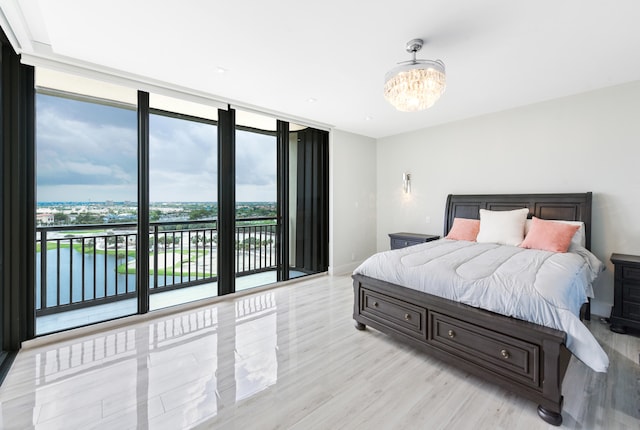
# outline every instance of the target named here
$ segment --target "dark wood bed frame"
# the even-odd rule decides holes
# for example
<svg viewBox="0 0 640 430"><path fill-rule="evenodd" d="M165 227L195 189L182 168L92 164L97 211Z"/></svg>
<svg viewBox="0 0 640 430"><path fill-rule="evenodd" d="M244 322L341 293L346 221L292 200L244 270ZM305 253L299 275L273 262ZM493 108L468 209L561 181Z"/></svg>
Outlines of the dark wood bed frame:
<svg viewBox="0 0 640 430"><path fill-rule="evenodd" d="M562 383L571 355L565 345L566 336L565 332L462 304L408 288L360 275L353 275L354 297L354 317L357 329L362 330L369 326L400 339L468 372L498 384L537 403L539 417L553 425L560 425L562 421ZM569 220L585 222L586 247L590 249L592 193L572 194L451 195L447 198L444 233L448 233L455 217L479 219L479 209L504 210L529 208L529 215L544 219ZM582 313L585 318L589 319L589 308L585 307Z"/></svg>

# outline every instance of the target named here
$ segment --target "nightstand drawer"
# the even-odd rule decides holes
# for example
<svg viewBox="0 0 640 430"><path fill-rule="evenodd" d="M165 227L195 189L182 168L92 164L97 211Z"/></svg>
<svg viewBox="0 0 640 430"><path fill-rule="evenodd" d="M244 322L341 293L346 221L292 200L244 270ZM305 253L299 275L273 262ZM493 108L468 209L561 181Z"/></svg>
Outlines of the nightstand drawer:
<svg viewBox="0 0 640 430"><path fill-rule="evenodd" d="M640 320L640 303L636 303L624 301L622 304L622 317L635 320Z"/></svg>
<svg viewBox="0 0 640 430"><path fill-rule="evenodd" d="M611 257L611 262L615 265L614 286L614 304L612 308L610 319L610 330L618 333L626 333L628 328L636 330L640 330L640 256L636 255L622 254L613 253Z"/></svg>
<svg viewBox="0 0 640 430"><path fill-rule="evenodd" d="M640 303L640 284L624 282L622 282L623 297L625 301Z"/></svg>
<svg viewBox="0 0 640 430"><path fill-rule="evenodd" d="M402 232L400 233L393 233L389 234L390 240L390 245L391 249L398 249L423 243L428 242L439 239L440 237L436 235L421 234L415 233L410 233Z"/></svg>
<svg viewBox="0 0 640 430"><path fill-rule="evenodd" d="M635 280L640 281L640 268L626 266L622 266L622 275L623 279L628 280Z"/></svg>
<svg viewBox="0 0 640 430"><path fill-rule="evenodd" d="M391 239L391 249L397 249L406 247L414 245L421 243L425 243L422 241L413 241L402 239Z"/></svg>

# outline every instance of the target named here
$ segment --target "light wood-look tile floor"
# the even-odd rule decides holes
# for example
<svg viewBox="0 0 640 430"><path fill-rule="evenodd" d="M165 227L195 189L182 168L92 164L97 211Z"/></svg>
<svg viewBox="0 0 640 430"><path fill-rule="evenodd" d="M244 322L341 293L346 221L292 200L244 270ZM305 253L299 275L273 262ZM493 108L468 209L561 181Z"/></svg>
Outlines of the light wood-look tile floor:
<svg viewBox="0 0 640 430"><path fill-rule="evenodd" d="M356 331L351 317L353 300L350 278L325 276L164 316L152 317L127 325L44 345L35 342L21 350L0 391L0 425L5 429L288 429L552 429L537 416L535 404L404 345L372 329ZM573 358L564 382L564 428L587 429L640 429L640 337L615 334L596 318L588 325L612 360L608 374L598 374Z"/></svg>

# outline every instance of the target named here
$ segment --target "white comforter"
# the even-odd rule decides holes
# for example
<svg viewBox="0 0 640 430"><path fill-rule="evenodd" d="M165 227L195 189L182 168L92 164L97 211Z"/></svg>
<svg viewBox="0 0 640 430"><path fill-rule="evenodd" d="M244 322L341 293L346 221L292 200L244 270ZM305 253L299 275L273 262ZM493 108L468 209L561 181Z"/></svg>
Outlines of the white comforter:
<svg viewBox="0 0 640 430"><path fill-rule="evenodd" d="M566 347L578 358L594 370L605 373L609 363L607 355L587 328L579 319L579 309L593 294L591 283L603 269L602 263L586 249L578 247L567 253L555 253L503 245L442 239L423 244L376 254L365 261L353 272L466 304L561 330L567 333Z"/></svg>

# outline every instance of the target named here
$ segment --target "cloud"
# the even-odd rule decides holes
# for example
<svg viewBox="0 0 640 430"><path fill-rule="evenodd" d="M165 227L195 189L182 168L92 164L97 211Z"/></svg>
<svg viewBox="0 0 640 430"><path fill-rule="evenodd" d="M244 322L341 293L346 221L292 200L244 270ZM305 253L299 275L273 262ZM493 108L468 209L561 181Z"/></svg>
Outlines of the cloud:
<svg viewBox="0 0 640 430"><path fill-rule="evenodd" d="M158 172L170 172L174 174L193 174L193 172L208 172L217 173L217 127L213 125L157 115L152 115L150 119L150 168L152 176Z"/></svg>
<svg viewBox="0 0 640 430"><path fill-rule="evenodd" d="M37 101L37 183L39 187L87 185L94 185L120 187L128 185L132 190L128 193L136 196L137 184L137 149L136 112L93 104L39 95ZM119 116L129 117L129 126L120 118L116 121L110 122L110 111L114 111ZM90 121L90 114L95 115L93 122Z"/></svg>
<svg viewBox="0 0 640 430"><path fill-rule="evenodd" d="M38 94L37 99L37 180L39 201L135 200L137 195L137 114L132 110ZM217 127L211 124L152 114L150 118L150 201L217 201ZM276 140L274 136L239 130L236 135L236 195L238 201L276 201Z"/></svg>
<svg viewBox="0 0 640 430"><path fill-rule="evenodd" d="M238 131L236 134L236 181L238 185L274 185L276 182L277 170L277 144L275 136L266 135L244 131Z"/></svg>

